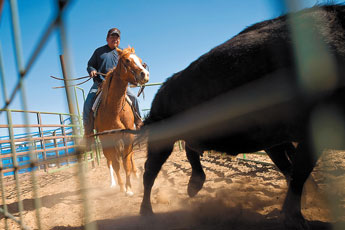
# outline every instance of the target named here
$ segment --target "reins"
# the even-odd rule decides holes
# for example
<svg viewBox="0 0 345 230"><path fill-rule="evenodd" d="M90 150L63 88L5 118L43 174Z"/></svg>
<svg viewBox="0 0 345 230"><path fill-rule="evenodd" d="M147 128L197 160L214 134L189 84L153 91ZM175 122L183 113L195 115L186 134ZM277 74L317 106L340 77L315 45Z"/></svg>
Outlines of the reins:
<svg viewBox="0 0 345 230"><path fill-rule="evenodd" d="M137 144L142 141L145 136L143 135L146 133L146 129L135 130L129 129L114 129L110 130L106 130L102 132L97 132L99 133L91 134L84 137L88 138L95 137L103 135L117 134L115 133L121 134L119 133L126 134L131 134L136 136L136 138L133 144Z"/></svg>
<svg viewBox="0 0 345 230"><path fill-rule="evenodd" d="M66 82L70 81L74 81L83 79L87 78L88 79L84 81L77 84L72 85L62 86L52 87L53 89L62 88L76 86L80 85L85 83L91 79L93 79L89 76L86 76L77 78L69 79L65 79L52 76L49 76L52 78L57 80L68 81ZM106 74L98 72L95 73L98 75L106 76Z"/></svg>
<svg viewBox="0 0 345 230"><path fill-rule="evenodd" d="M128 71L132 73L137 83L138 81L136 75L134 71L129 69L127 65L125 64L123 59L121 58L120 57L119 62L121 61L121 63L124 67L125 71ZM137 97L139 97L143 92L143 98L144 96L144 91L145 85L140 85L140 88L138 92ZM147 64L145 63L142 64L145 69L149 70L149 68ZM136 54L134 53L129 53L132 54Z"/></svg>
<svg viewBox="0 0 345 230"><path fill-rule="evenodd" d="M105 135L119 133L127 133L137 135L141 133L143 131L138 130L124 129L113 129L111 130L107 130L102 132L98 132L94 134L87 135L87 137L93 137L103 135Z"/></svg>

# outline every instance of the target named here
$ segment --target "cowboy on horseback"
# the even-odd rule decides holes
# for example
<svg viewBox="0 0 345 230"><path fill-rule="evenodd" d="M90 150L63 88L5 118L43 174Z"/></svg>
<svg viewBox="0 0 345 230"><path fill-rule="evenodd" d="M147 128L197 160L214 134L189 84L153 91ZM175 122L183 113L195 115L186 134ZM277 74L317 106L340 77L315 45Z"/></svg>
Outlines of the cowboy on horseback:
<svg viewBox="0 0 345 230"><path fill-rule="evenodd" d="M93 134L94 122L94 118L92 110L96 97L97 92L102 83L104 79L103 76L96 74L99 73L106 73L116 67L118 63L119 58L118 54L116 50L120 43L120 32L117 28L113 28L108 31L106 39L107 45L102 46L96 49L91 57L88 62L87 70L91 78L93 78L94 83L91 88L87 96L86 100L84 104L83 113L83 118L85 133L85 135ZM135 119L134 123L138 130L142 125L142 121L139 108L138 102L136 96L131 93L128 88L127 95L131 101L133 106L132 106Z"/></svg>

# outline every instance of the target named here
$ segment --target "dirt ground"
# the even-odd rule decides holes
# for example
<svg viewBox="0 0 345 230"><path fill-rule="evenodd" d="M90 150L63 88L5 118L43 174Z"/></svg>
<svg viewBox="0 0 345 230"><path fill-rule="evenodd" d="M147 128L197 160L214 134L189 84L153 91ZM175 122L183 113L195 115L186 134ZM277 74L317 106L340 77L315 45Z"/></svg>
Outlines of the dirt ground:
<svg viewBox="0 0 345 230"><path fill-rule="evenodd" d="M141 176L137 179L132 179L134 196L130 197L121 192L118 187L110 189L110 178L104 157L101 161L101 165L94 168L89 165L86 175L87 189L88 210L90 214L90 225L102 230L119 229L133 230L142 229L206 230L221 229L251 229L255 230L268 229L276 230L283 229L280 213L281 206L285 196L287 186L283 176L265 155L246 155L246 160L242 160L243 156L231 157L218 153L205 153L202 162L207 177L203 188L195 198L189 198L186 191L191 169L184 152L176 148L173 153L163 167L153 187L152 198L153 209L156 215L149 217L140 217L139 210L143 194L142 178L143 168L146 156L146 149L135 149L135 160ZM319 162L312 175L312 179L307 184L302 202L303 213L312 229L345 229L345 169L344 152L334 151L328 151ZM39 190L38 195L41 199L41 207L39 211L42 229L59 230L71 230L84 229L83 199L76 166L66 170L53 173L38 172L38 178ZM31 229L37 229L36 216L30 175L20 175L23 205L23 222ZM6 201L9 212L19 219L17 196L14 181L10 178L5 179L5 189ZM19 229L18 225L9 219L8 223L9 229ZM0 229L4 229L5 218L0 213Z"/></svg>

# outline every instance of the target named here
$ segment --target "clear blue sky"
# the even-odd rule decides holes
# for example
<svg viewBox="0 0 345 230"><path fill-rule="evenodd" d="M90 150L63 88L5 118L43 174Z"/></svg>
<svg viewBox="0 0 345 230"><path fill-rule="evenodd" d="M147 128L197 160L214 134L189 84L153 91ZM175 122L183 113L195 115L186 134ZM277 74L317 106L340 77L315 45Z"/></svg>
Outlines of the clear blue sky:
<svg viewBox="0 0 345 230"><path fill-rule="evenodd" d="M283 13L277 4L278 0L249 0L245 1L233 0L100 0L74 0L70 6L65 16L68 39L68 44L71 54L71 77L79 77L87 75L86 68L86 63L96 48L105 44L106 33L109 28L116 27L122 31L121 47L133 46L138 54L150 67L150 83L162 82L173 74L187 67L190 63L209 50L234 36L246 27L263 20L273 18ZM59 81L51 79L50 75L62 77L59 59L61 52L58 45L56 31L54 33L25 79L26 95L29 110L56 112L67 112L68 110L64 89L52 89L53 86L62 85ZM17 0L18 3L22 49L25 66L42 34L54 15L56 0ZM0 21L0 40L3 53L4 68L8 93L12 92L18 77L15 66L14 51L10 19L9 1L5 0L4 6ZM140 99L141 109L149 109L158 87L146 87L145 92L146 96L145 100ZM312 6L316 3L321 3L326 1L309 0L305 1L300 0L302 8ZM10 109L21 109L18 95ZM91 81L81 86L87 93L91 85ZM1 93L0 98L0 104L3 108L4 101ZM2 115L1 123L5 122Z"/></svg>

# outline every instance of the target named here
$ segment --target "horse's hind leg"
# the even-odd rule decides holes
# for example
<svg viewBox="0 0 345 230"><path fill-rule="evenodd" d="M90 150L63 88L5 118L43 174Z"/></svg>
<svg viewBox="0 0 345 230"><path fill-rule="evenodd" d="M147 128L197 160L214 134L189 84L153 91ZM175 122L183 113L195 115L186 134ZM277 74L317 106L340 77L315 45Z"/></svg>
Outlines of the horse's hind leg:
<svg viewBox="0 0 345 230"><path fill-rule="evenodd" d="M134 157L133 144L129 145L128 148L127 152L131 152L130 156L130 160L131 170L130 172L134 174L135 178L138 179L139 177L137 170L137 168L135 164ZM132 138L132 140L132 144L134 141Z"/></svg>
<svg viewBox="0 0 345 230"><path fill-rule="evenodd" d="M202 188L206 178L205 174L202 168L202 166L200 160L200 153L194 150L189 147L188 143L186 143L185 147L188 160L190 162L192 169L192 174L189 181L187 192L190 197L194 197L201 189Z"/></svg>
<svg viewBox="0 0 345 230"><path fill-rule="evenodd" d="M135 166L135 162L133 156L134 155L132 152L131 157L132 171L132 172L137 180L139 177L139 176L136 165Z"/></svg>
<svg viewBox="0 0 345 230"><path fill-rule="evenodd" d="M150 201L152 187L157 176L162 166L167 159L170 155L173 149L174 141L169 140L167 141L156 142L150 141L150 137L149 137L147 150L148 149L147 159L145 163L145 172L143 176L144 184L144 194L142 202L140 211L141 215L148 215L153 213L152 209L151 200Z"/></svg>

